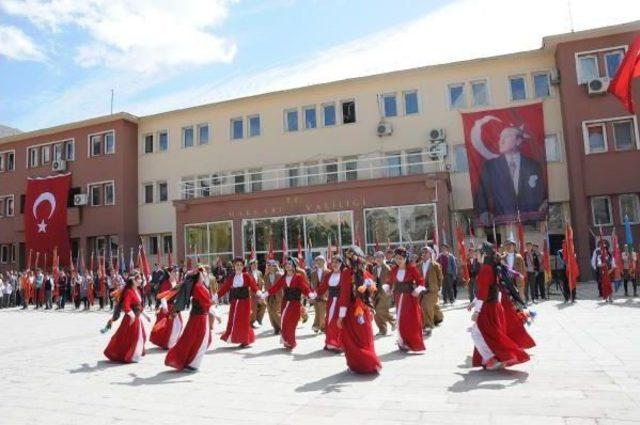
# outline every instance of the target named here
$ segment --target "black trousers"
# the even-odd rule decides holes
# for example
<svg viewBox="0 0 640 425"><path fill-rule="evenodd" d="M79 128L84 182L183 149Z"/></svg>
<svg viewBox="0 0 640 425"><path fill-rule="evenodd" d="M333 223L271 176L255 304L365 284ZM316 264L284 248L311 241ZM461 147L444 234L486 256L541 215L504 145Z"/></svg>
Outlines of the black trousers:
<svg viewBox="0 0 640 425"><path fill-rule="evenodd" d="M476 278L474 277L469 280L468 287L468 294L470 302L471 302L475 299L476 287Z"/></svg>
<svg viewBox="0 0 640 425"><path fill-rule="evenodd" d="M595 272L596 272L596 279L598 292L600 299L602 296L602 284L601 269L598 267Z"/></svg>
<svg viewBox="0 0 640 425"><path fill-rule="evenodd" d="M65 307L67 295L65 291L62 291L59 297L58 304L59 309L64 309Z"/></svg>
<svg viewBox="0 0 640 425"><path fill-rule="evenodd" d="M537 272L536 281L537 291L541 299L547 299L545 280L545 276L544 272L540 271L541 272Z"/></svg>
<svg viewBox="0 0 640 425"><path fill-rule="evenodd" d="M633 290L633 297L637 296L638 278L633 279L628 276L627 275L623 281L625 296L628 296L628 283L630 282L632 286Z"/></svg>
<svg viewBox="0 0 640 425"><path fill-rule="evenodd" d="M570 289L568 280L566 274L566 270L558 270L557 275L561 283L562 291L565 302L572 302L576 300L576 288Z"/></svg>

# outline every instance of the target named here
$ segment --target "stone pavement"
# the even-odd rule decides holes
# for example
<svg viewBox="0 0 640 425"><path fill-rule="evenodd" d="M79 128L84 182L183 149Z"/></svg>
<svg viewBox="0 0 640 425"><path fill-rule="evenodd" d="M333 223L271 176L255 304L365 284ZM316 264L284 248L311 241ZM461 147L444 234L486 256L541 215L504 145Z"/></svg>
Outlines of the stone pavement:
<svg viewBox="0 0 640 425"><path fill-rule="evenodd" d="M532 361L509 370L493 372L469 369L472 343L466 330L470 324L463 300L445 312L445 320L428 341L425 355L406 355L396 351L393 337L378 338L375 345L384 365L380 376L359 376L347 372L343 357L322 351L323 337L312 334L309 321L298 328L299 345L293 353L284 352L267 326L257 330L258 338L253 347L241 350L220 341L217 335L198 373L178 373L163 367L164 353L148 345L148 354L139 364L113 365L101 355L109 336L98 333L109 315L103 312L78 313L74 312L0 310L0 383L0 424L197 424L420 424L621 424L640 423L640 299L618 299L610 306L593 299L594 285L583 285L576 305L564 305L556 299L537 305L538 317L530 330L539 345L531 351Z"/></svg>

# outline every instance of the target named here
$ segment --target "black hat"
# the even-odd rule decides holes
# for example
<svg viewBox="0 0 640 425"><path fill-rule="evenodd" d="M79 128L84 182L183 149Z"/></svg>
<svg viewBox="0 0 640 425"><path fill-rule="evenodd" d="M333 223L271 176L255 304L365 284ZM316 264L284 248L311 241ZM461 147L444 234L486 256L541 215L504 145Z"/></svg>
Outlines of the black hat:
<svg viewBox="0 0 640 425"><path fill-rule="evenodd" d="M495 249L494 245L487 241L483 241L481 249L482 250L480 251L486 255L491 255L495 253Z"/></svg>

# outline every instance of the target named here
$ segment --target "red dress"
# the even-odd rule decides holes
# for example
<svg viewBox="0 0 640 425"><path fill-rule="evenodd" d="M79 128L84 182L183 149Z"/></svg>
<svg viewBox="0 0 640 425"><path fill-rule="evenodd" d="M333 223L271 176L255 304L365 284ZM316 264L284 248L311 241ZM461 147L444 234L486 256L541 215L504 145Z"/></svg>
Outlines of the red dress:
<svg viewBox="0 0 640 425"><path fill-rule="evenodd" d="M356 288L351 270L347 269L348 281L343 282L341 277L339 304L339 316L343 318L341 336L347 365L351 371L362 374L373 373L378 373L382 367L381 363L375 351L374 338L372 326L373 316L369 307L365 304Z"/></svg>
<svg viewBox="0 0 640 425"><path fill-rule="evenodd" d="M135 289L125 289L122 295L122 310L124 316L118 329L112 337L108 345L104 351L104 355L111 361L125 363L138 362L145 353L144 348L146 337L145 331L139 315L137 312L141 311L141 299Z"/></svg>
<svg viewBox="0 0 640 425"><path fill-rule="evenodd" d="M418 269L413 265L407 264L403 280L399 282L397 277L399 269L396 265L389 272L388 283L393 289L396 308L396 320L398 332L398 344L401 349L408 349L409 351L420 352L426 350L423 339L423 321L419 298L412 295L412 292L418 287L425 287L424 279Z"/></svg>
<svg viewBox="0 0 640 425"><path fill-rule="evenodd" d="M164 299L156 316L156 321L150 334L150 342L157 346L166 350L172 348L176 343L179 337L183 327L183 321L180 313L174 318L172 314L174 310L172 300L166 302ZM170 280L166 279L159 287L159 293L171 290L172 286Z"/></svg>
<svg viewBox="0 0 640 425"><path fill-rule="evenodd" d="M192 301L192 305L189 318L186 324L184 331L174 346L170 348L165 359L165 365L181 370L187 367L195 370L199 367L203 357L212 340L211 333L209 327L209 309L211 305L210 295L208 290L200 280L194 284L190 294ZM173 307L178 311L184 307L176 305Z"/></svg>
<svg viewBox="0 0 640 425"><path fill-rule="evenodd" d="M501 302L505 317L507 335L523 349L527 349L535 347L535 342L528 333L522 320L518 315L515 307L507 294L503 292L501 298Z"/></svg>
<svg viewBox="0 0 640 425"><path fill-rule="evenodd" d="M222 334L221 339L228 342L246 345L252 344L255 340L254 332L251 326L250 321L252 302L250 295L250 291L258 293L259 289L253 277L250 273L242 272L242 286L234 286L234 282L235 274L229 275L219 289L217 293L218 298L222 298L228 291L230 295L230 307L226 331Z"/></svg>
<svg viewBox="0 0 640 425"><path fill-rule="evenodd" d="M474 341L473 366L483 366L493 357L507 366L525 362L529 360L529 355L513 340L508 336L504 310L499 300L500 296L493 267L488 264L483 264L477 277L476 309L480 308L480 312L474 325L471 329L471 334Z"/></svg>
<svg viewBox="0 0 640 425"><path fill-rule="evenodd" d="M338 349L342 349L341 329L337 326L340 290L345 285L350 286L352 277L351 272L346 268L339 273L338 283L332 286L330 281L333 273L325 273L324 277L317 289L317 295L320 296L329 291L326 307L325 330L325 348Z"/></svg>
<svg viewBox="0 0 640 425"><path fill-rule="evenodd" d="M268 291L269 295L275 295L280 289L284 289L281 311L281 341L286 348L293 349L297 344L295 336L296 329L301 313L301 295L309 296L310 289L306 282L305 276L297 272L292 276L282 276Z"/></svg>

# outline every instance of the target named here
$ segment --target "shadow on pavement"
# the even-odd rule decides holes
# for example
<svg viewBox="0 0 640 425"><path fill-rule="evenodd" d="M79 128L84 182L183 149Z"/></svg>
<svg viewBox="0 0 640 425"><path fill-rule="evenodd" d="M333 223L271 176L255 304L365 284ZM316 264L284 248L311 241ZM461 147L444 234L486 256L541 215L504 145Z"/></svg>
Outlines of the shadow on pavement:
<svg viewBox="0 0 640 425"><path fill-rule="evenodd" d="M102 370L108 369L113 367L124 366L128 364L124 363L117 363L106 360L101 360L96 363L96 366L92 366L88 363L83 363L80 367L76 369L71 369L67 371L71 374L84 373L91 373Z"/></svg>
<svg viewBox="0 0 640 425"><path fill-rule="evenodd" d="M458 368L461 369L471 369L472 367L472 356L467 356L464 362L464 363L458 365Z"/></svg>
<svg viewBox="0 0 640 425"><path fill-rule="evenodd" d="M503 370L494 371L482 370L474 370L467 373L455 373L463 378L462 380L455 383L447 389L455 393L466 392L480 389L485 390L498 390L524 383L528 378L529 374L527 372L512 370ZM511 381L507 383L495 382L495 381Z"/></svg>
<svg viewBox="0 0 640 425"><path fill-rule="evenodd" d="M295 392L321 392L324 394L337 392L341 392L344 386L352 382L365 382L374 380L380 375L376 374L361 375L353 373L347 370L312 382L310 382L296 388Z"/></svg>
<svg viewBox="0 0 640 425"><path fill-rule="evenodd" d="M302 361L306 360L323 358L340 356L341 354L333 352L326 350L321 349L304 354L293 353L293 361Z"/></svg>
<svg viewBox="0 0 640 425"><path fill-rule="evenodd" d="M129 374L134 379L129 382L115 382L111 384L118 385L138 386L153 385L158 385L180 383L193 382L190 380L173 381L182 378L194 372L186 370L181 371L171 370L161 372L154 376L146 378L142 378L133 373Z"/></svg>

